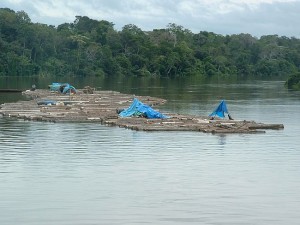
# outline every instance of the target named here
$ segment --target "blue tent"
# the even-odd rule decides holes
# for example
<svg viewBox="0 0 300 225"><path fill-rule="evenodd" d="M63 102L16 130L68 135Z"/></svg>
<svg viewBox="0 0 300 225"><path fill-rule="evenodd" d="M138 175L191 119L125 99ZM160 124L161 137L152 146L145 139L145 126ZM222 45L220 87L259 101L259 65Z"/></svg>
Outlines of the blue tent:
<svg viewBox="0 0 300 225"><path fill-rule="evenodd" d="M213 117L217 116L221 118L225 118L225 113L229 115L228 116L231 120L231 118L228 111L227 106L224 100L222 100L216 109L208 116Z"/></svg>
<svg viewBox="0 0 300 225"><path fill-rule="evenodd" d="M73 94L77 93L76 89L72 85L68 84L67 85L63 87L62 93L65 94L69 93L69 94L73 93Z"/></svg>
<svg viewBox="0 0 300 225"><path fill-rule="evenodd" d="M59 83L55 82L50 85L48 85L50 90L53 91L57 91L64 94L71 93L75 93L77 92L75 88L76 87L74 87L68 83Z"/></svg>
<svg viewBox="0 0 300 225"><path fill-rule="evenodd" d="M121 117L141 116L146 116L144 117L152 119L155 118L163 118L161 119L168 118L168 117L164 115L159 112L154 110L149 106L139 101L138 99L134 98L133 103L126 109L120 112L119 115Z"/></svg>

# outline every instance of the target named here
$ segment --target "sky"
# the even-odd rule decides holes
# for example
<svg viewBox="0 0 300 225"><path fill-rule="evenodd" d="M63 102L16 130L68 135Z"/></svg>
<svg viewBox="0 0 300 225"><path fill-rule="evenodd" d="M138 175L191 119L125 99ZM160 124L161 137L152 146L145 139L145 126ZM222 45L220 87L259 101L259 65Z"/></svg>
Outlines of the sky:
<svg viewBox="0 0 300 225"><path fill-rule="evenodd" d="M214 32L215 34L227 35L246 33L256 37L260 37L264 35L275 35L300 38L300 0L0 0L0 8L9 8L17 12L22 10L26 12L34 23L40 23L57 26L64 23L70 23L74 22L76 16L86 16L92 19L99 20L105 20L113 23L116 30L121 30L124 25L133 24L145 31L166 28L169 23L174 23L195 33L202 31Z"/></svg>

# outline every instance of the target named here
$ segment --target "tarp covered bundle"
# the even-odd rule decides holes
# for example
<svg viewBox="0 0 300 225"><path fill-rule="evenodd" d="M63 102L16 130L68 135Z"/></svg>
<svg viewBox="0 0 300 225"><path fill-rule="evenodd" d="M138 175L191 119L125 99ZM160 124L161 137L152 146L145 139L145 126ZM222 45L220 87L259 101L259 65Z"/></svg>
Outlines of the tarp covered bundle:
<svg viewBox="0 0 300 225"><path fill-rule="evenodd" d="M70 93L75 94L77 92L75 88L76 87L74 87L68 83L53 83L50 85L48 85L51 91L57 91L64 94Z"/></svg>
<svg viewBox="0 0 300 225"><path fill-rule="evenodd" d="M37 104L40 105L56 105L56 101L50 100L40 100L42 101L38 101Z"/></svg>
<svg viewBox="0 0 300 225"><path fill-rule="evenodd" d="M208 116L213 117L217 116L221 118L225 118L225 113L229 115L227 116L230 117L227 107L227 106L224 100L222 100L216 109Z"/></svg>
<svg viewBox="0 0 300 225"><path fill-rule="evenodd" d="M163 118L161 119L170 118L166 116L157 111L156 111L149 106L139 101L138 99L134 98L133 103L126 109L120 112L119 115L121 117L127 117L136 116L145 117L150 119L157 118Z"/></svg>

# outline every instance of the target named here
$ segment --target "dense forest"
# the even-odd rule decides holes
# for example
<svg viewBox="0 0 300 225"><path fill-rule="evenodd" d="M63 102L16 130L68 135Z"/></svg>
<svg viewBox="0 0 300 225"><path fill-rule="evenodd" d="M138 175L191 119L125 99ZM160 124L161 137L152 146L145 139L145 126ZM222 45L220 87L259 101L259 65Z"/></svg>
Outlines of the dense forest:
<svg viewBox="0 0 300 225"><path fill-rule="evenodd" d="M151 31L144 31L133 24L126 25L119 31L115 30L112 22L102 20L98 21L84 16L76 16L74 23L65 23L56 27L49 25L37 23L32 23L27 13L23 11L16 12L7 8L0 8L0 76L85 76L149 76L173 78L187 76L200 76L206 78L217 76L231 79L244 78L282 78L287 79L289 75L298 76L300 65L300 40L294 37L290 38L276 35L268 35L257 38L249 34L221 35L205 31L195 34L179 25L173 24L168 24L165 29L155 29Z"/></svg>

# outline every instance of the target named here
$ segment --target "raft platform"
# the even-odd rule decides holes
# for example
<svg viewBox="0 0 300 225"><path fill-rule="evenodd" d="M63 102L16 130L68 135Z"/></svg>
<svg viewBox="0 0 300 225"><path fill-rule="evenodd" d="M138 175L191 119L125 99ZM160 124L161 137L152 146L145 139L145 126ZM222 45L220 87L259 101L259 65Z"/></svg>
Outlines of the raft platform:
<svg viewBox="0 0 300 225"><path fill-rule="evenodd" d="M208 116L186 115L163 113L171 118L164 119L151 119L140 117L131 117L123 118L119 117L118 112L121 109L126 109L131 105L133 98L137 98L142 102L154 108L159 105L164 104L167 100L148 96L139 96L124 94L114 91L93 91L93 93L88 93L85 89L77 90L77 94L67 95L42 89L38 89L34 91L26 91L21 93L30 99L26 101L20 101L13 103L5 103L0 106L0 114L4 117L9 117L27 120L37 121L58 122L87 122L100 123L104 125L115 126L140 131L189 131L211 133L263 133L268 129L273 129L277 130L285 128L283 124L270 124L258 123L253 121L217 119L211 120Z"/></svg>

